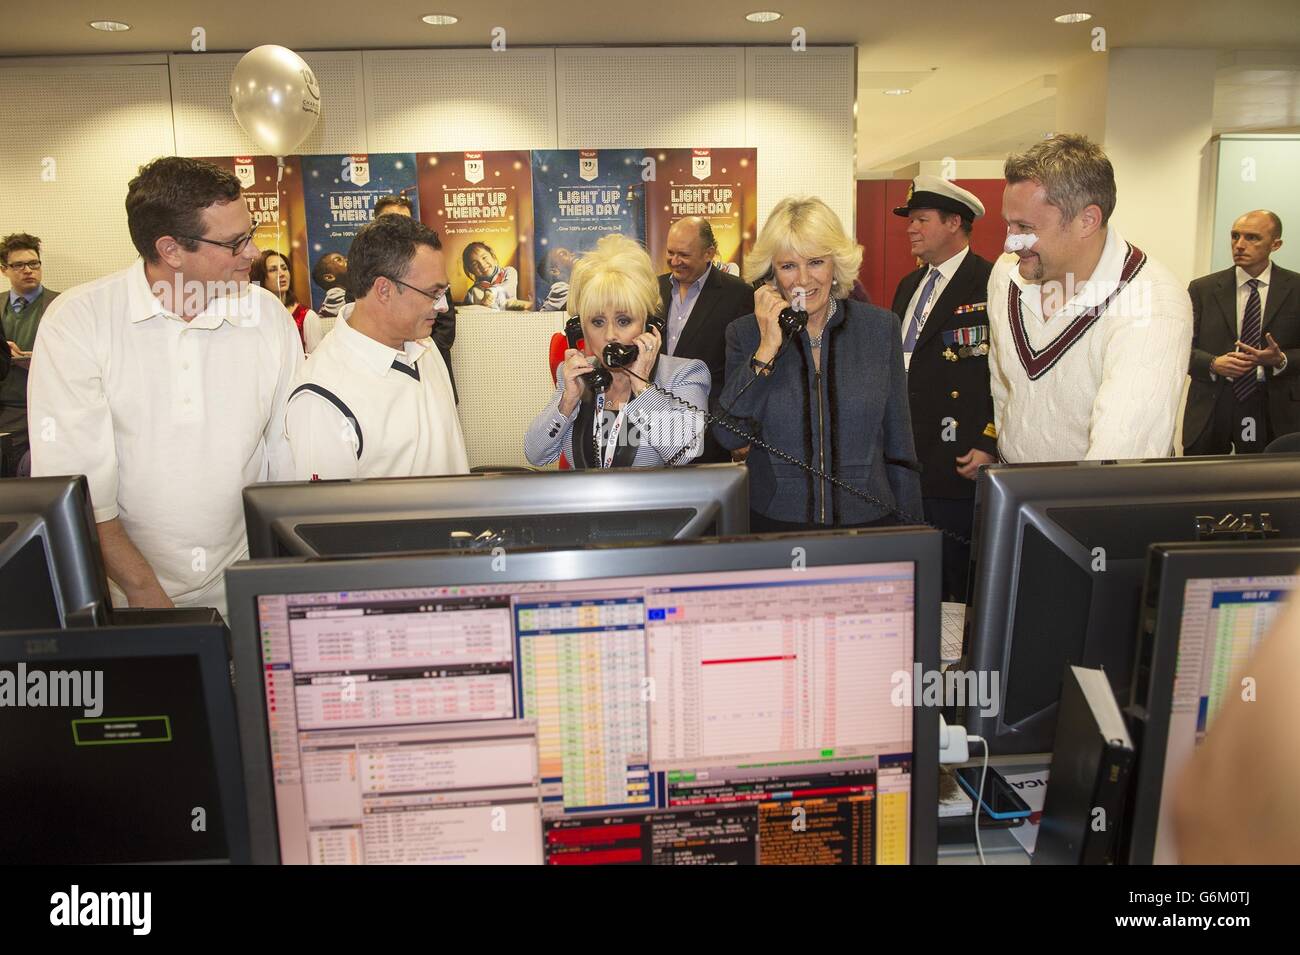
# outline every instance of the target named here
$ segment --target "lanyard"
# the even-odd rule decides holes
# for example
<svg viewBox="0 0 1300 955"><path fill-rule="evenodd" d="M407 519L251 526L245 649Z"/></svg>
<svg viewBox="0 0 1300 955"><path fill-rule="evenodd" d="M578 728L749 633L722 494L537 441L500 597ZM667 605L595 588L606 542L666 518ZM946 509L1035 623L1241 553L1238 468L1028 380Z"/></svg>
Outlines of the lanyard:
<svg viewBox="0 0 1300 955"><path fill-rule="evenodd" d="M601 393L596 396L596 411L593 422L593 436L597 453L597 459L602 469L611 468L618 443L618 438L623 422L627 407L626 402L620 410L609 433L609 440L607 444L602 443L602 425L604 420L605 400L605 395Z"/></svg>

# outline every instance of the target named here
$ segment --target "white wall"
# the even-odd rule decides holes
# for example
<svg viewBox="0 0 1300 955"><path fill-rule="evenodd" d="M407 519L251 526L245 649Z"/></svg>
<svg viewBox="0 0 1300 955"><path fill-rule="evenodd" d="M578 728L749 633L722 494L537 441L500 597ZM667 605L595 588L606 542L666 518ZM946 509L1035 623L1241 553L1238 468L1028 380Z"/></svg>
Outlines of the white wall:
<svg viewBox="0 0 1300 955"><path fill-rule="evenodd" d="M1211 149L1214 80L1218 54L1212 50L1171 50L1125 49L1110 51L1105 147L1116 173L1118 200L1113 221L1123 236L1172 270L1181 281L1188 282L1197 275L1197 235L1204 150Z"/></svg>
<svg viewBox="0 0 1300 955"><path fill-rule="evenodd" d="M59 291L123 267L134 259L123 206L127 183L143 162L175 150L167 66L164 58L103 65L65 64L0 68L0 127L4 140L4 162L0 164L0 235L18 231L32 233L43 240L44 282Z"/></svg>

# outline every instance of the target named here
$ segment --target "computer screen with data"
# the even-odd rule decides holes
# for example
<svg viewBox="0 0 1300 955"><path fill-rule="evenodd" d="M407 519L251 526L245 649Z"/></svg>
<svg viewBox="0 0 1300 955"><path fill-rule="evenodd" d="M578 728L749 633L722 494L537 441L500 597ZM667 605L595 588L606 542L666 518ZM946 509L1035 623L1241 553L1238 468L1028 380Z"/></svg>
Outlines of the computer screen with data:
<svg viewBox="0 0 1300 955"><path fill-rule="evenodd" d="M746 864L814 863L871 864L910 862L914 716L909 695L897 694L897 673L911 674L915 655L916 565L900 561L771 570L746 570L256 596L256 605L280 857L285 863Z"/></svg>
<svg viewBox="0 0 1300 955"><path fill-rule="evenodd" d="M1186 581L1167 737L1164 742L1164 760L1161 793L1167 796L1228 698L1243 691L1234 678L1241 673L1300 577L1292 575L1248 577L1198 578ZM1152 860L1159 865L1178 862L1172 815L1172 799L1161 798Z"/></svg>

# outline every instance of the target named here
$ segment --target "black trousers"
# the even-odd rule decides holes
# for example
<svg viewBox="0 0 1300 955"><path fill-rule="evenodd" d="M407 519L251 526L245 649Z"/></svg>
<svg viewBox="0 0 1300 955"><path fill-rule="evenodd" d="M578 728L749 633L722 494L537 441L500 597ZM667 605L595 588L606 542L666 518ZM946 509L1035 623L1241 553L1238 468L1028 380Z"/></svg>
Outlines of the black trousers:
<svg viewBox="0 0 1300 955"><path fill-rule="evenodd" d="M16 477L19 462L28 449L27 411L26 407L17 408L0 404L0 432L9 432L11 436L10 452L0 464L0 477ZM7 347L4 341L0 340L0 347Z"/></svg>
<svg viewBox="0 0 1300 955"><path fill-rule="evenodd" d="M943 530L959 535L969 541L972 535L974 502L973 497L956 499L923 497L924 517L928 523ZM942 600L951 602L966 603L970 554L970 544L961 544L945 534L942 543Z"/></svg>
<svg viewBox="0 0 1300 955"><path fill-rule="evenodd" d="M1271 429L1268 423L1268 396L1265 382L1259 382L1252 397L1246 402L1238 402L1229 382L1219 389L1211 419L1197 439L1184 448L1185 455L1218 455L1231 453L1234 449L1239 454L1261 452L1271 439ZM1243 435L1253 431L1253 440L1247 440ZM1247 428L1253 421L1253 428Z"/></svg>

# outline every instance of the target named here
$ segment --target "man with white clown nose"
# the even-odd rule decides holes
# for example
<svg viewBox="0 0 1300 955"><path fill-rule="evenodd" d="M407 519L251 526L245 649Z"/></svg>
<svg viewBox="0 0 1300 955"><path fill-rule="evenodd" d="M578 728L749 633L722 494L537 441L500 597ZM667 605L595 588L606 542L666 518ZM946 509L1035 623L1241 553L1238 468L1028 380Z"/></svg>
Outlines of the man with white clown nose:
<svg viewBox="0 0 1300 955"><path fill-rule="evenodd" d="M1107 223L1117 202L1113 168L1101 148L1080 135L1058 134L1006 159L1003 215L1008 225L1007 251L1016 255L998 260L989 279L988 304L991 337L990 380L1000 457L1011 463L1159 457L1171 454L1192 337L1192 307L1187 291L1169 270L1126 241Z"/></svg>

